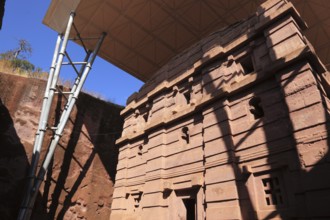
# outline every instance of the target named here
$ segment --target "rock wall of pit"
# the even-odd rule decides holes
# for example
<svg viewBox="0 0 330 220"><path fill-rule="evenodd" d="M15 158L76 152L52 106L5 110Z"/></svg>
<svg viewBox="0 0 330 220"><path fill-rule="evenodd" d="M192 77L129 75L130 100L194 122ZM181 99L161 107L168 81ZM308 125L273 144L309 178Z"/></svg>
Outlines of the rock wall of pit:
<svg viewBox="0 0 330 220"><path fill-rule="evenodd" d="M123 120L119 117L122 107L99 100L86 94L81 94L71 115L60 142L55 152L54 157L44 182L40 189L32 219L109 219L117 162L118 150L115 146L116 139L121 135ZM0 207L0 213L1 219L16 219L27 179L26 175L31 161L34 139L38 124L40 111L46 82L41 80L0 73ZM48 124L53 126L57 123L66 100L65 95L55 95ZM45 155L52 132L48 130L41 154L41 159Z"/></svg>

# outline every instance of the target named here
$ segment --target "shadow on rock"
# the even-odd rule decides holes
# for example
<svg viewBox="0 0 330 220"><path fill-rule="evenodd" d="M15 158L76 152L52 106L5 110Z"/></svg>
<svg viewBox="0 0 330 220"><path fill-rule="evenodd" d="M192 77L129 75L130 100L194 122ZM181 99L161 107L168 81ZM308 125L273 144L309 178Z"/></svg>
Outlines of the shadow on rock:
<svg viewBox="0 0 330 220"><path fill-rule="evenodd" d="M15 130L13 121L8 110L0 98L0 215L2 220L11 219L16 219L21 200L23 193L24 186L24 182L25 178L29 165L25 150Z"/></svg>

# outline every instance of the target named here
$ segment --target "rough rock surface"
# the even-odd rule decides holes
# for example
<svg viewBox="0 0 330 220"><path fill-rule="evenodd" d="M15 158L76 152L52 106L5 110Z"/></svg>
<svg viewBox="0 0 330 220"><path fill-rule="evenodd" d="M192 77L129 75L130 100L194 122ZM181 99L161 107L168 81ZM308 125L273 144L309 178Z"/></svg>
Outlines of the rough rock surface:
<svg viewBox="0 0 330 220"><path fill-rule="evenodd" d="M112 200L113 186L116 170L118 150L115 146L115 141L120 135L122 128L122 121L119 114L122 107L102 101L85 94L81 94L64 132L63 136L57 148L50 168L39 193L32 219L108 219L110 214L110 208ZM15 219L17 215L24 189L27 171L31 160L34 138L38 123L45 85L45 81L0 73L0 80L0 211L1 219ZM54 100L48 125L53 126L59 119L59 114L66 100L64 96L58 95ZM52 133L48 130L40 157L45 154Z"/></svg>

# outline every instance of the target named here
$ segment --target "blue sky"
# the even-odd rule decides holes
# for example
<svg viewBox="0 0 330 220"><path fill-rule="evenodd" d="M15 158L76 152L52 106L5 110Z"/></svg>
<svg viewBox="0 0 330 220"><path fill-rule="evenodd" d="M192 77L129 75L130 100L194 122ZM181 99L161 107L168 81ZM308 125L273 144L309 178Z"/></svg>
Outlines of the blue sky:
<svg viewBox="0 0 330 220"><path fill-rule="evenodd" d="M50 3L50 0L29 1L23 0L7 0L6 3L5 14L3 22L2 30L0 30L0 53L15 48L19 39L25 39L31 43L33 50L32 56L28 58L30 62L48 72L51 61L57 36L57 33L49 28L42 24L42 20ZM95 62L84 87L88 91L93 92L101 95L106 99L121 105L126 105L126 99L134 92L139 90L143 83L137 79L98 57ZM75 44L71 43L68 51L70 56L77 61L74 57L80 55L81 48ZM71 79L73 74L70 69L64 68L61 74L62 79Z"/></svg>

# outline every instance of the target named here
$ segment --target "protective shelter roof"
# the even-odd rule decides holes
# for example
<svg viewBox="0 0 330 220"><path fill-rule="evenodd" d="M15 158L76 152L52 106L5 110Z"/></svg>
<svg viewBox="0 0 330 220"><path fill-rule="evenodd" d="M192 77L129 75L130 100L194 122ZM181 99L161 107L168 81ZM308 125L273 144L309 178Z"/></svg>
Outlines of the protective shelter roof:
<svg viewBox="0 0 330 220"><path fill-rule="evenodd" d="M99 53L99 56L145 82L161 67L168 62L171 58L217 29L224 27L243 19L255 13L257 8L265 0L53 0L42 22L59 33L63 33L71 11L75 11L76 15L74 22L82 37L97 37L103 32L108 33ZM317 53L323 62L329 67L330 63L330 5L328 0L292 0L292 2L309 27L305 33L316 49ZM92 49L93 42L87 41L86 46Z"/></svg>

